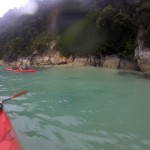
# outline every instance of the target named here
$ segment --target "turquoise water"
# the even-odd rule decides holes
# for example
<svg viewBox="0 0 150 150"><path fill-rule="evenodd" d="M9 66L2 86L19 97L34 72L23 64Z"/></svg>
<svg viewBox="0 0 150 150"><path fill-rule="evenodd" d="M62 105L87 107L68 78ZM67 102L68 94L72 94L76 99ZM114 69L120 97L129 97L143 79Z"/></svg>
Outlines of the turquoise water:
<svg viewBox="0 0 150 150"><path fill-rule="evenodd" d="M29 90L28 94L6 103L4 107L10 118L24 150L149 150L150 148L150 80L143 78L138 75L112 70L96 68L58 68L40 69L40 71L36 73L24 73L24 74L5 71L4 68L0 68L0 92L1 98L5 98L5 96L11 96L22 90Z"/></svg>

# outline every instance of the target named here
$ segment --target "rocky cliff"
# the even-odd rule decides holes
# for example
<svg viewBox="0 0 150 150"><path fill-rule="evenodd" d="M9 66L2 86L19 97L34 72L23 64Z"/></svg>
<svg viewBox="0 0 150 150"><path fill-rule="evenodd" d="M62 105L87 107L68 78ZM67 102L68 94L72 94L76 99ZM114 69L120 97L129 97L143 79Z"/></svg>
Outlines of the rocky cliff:
<svg viewBox="0 0 150 150"><path fill-rule="evenodd" d="M146 47L143 42L139 42L139 46L136 48L135 53L135 58L137 61L139 67L141 71L145 73L146 75L150 75L150 48Z"/></svg>

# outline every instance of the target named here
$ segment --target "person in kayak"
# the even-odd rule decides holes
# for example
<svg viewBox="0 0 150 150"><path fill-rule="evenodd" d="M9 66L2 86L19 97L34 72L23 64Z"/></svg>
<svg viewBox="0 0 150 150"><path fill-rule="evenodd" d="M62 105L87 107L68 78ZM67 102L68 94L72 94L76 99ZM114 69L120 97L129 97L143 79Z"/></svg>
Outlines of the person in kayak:
<svg viewBox="0 0 150 150"><path fill-rule="evenodd" d="M13 71L14 70L19 70L17 69L21 68L22 64L22 61L18 58L17 62L12 66Z"/></svg>
<svg viewBox="0 0 150 150"><path fill-rule="evenodd" d="M30 60L28 59L24 60L18 59L16 64L13 66L12 67L13 70L29 70L31 67Z"/></svg>
<svg viewBox="0 0 150 150"><path fill-rule="evenodd" d="M22 66L23 71L24 70L27 70L31 68L30 61L28 59Z"/></svg>
<svg viewBox="0 0 150 150"><path fill-rule="evenodd" d="M3 103L1 99L0 101L0 110L4 109L3 108Z"/></svg>
<svg viewBox="0 0 150 150"><path fill-rule="evenodd" d="M12 68L13 70L17 70L19 68L16 66L12 66Z"/></svg>

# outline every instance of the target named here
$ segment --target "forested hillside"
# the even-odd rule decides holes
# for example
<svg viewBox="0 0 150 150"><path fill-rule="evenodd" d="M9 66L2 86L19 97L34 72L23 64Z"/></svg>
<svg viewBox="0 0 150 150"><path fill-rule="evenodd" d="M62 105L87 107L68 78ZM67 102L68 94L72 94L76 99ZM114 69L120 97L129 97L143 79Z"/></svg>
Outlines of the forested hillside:
<svg viewBox="0 0 150 150"><path fill-rule="evenodd" d="M36 6L35 11L31 13L26 11L26 7L17 9L10 10L5 14L3 18L0 18L0 57L4 59L16 59L20 56L27 56L33 53L36 49L40 55L45 51L49 49L49 44L54 38L57 42L57 48L63 55L68 56L72 55L73 56L79 55L80 56L85 56L94 55L98 57L108 55L115 54L120 57L133 59L133 57L135 48L137 44L137 39L143 41L150 48L150 2L147 0L83 0L85 1L77 0L58 0L54 2L49 0L30 0L30 4Z"/></svg>

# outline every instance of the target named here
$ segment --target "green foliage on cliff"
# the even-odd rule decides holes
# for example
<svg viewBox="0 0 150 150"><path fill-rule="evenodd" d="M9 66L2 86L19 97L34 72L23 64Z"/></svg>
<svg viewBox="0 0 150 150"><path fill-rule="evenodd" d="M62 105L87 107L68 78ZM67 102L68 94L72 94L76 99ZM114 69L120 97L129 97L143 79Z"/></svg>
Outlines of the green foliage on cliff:
<svg viewBox="0 0 150 150"><path fill-rule="evenodd" d="M45 53L43 52L49 48L49 40L50 42L53 38L54 37L47 32L43 32L39 34L38 35L37 37L36 35L32 41L30 49L33 50L38 50L40 54Z"/></svg>
<svg viewBox="0 0 150 150"><path fill-rule="evenodd" d="M133 58L133 56L137 41L137 37L150 47L150 22L148 21L150 17L150 5L149 1L139 0L140 1L132 0L128 1L128 0L121 1L113 0L92 0L84 4L78 1L74 0L66 0L58 1L58 3L51 2L48 0L33 0L38 4L39 8L35 14L29 15L30 14L19 15L19 10L14 9L9 11L3 18L0 18L0 57L7 55L16 59L18 55L22 56L26 56L32 54L36 50L41 54L48 50L50 47L50 43L53 39L57 39L57 47L60 52L67 56L73 55L71 56L87 56L94 55L99 57L103 55L107 55L116 54L121 57ZM70 4L73 4L72 8ZM139 36L139 30L141 34ZM67 5L69 2L69 6Z"/></svg>
<svg viewBox="0 0 150 150"><path fill-rule="evenodd" d="M65 55L71 55L76 56L74 55L83 56L87 56L91 54L92 54L94 46L98 44L99 39L98 35L99 36L95 25L89 18L85 18L72 25L70 28L66 30L64 34L61 35L58 41L59 48L60 47L61 47L60 51Z"/></svg>
<svg viewBox="0 0 150 150"><path fill-rule="evenodd" d="M148 46L150 46L150 22L146 20L150 19L149 11L150 7L149 2L145 1L139 1L138 3L134 0L128 1L124 1L124 3L120 3L120 7L117 2L113 1L112 3L104 2L108 4L106 6L103 1L98 1L91 2L91 6L88 13L87 18L82 20L69 28L61 37L59 41L62 53L68 55L95 55L99 57L103 55L108 55L115 54L121 57L129 58L133 59L135 47L137 46L137 39L139 31L143 26L143 30L142 41ZM87 29L88 33L84 31ZM86 20L88 17L88 21Z"/></svg>
<svg viewBox="0 0 150 150"><path fill-rule="evenodd" d="M137 11L138 15L138 23L141 28L142 35L140 36L140 40L143 40L146 46L147 45L149 48L150 46L150 20L149 22L150 14L150 3L146 4L148 5L143 5L139 7Z"/></svg>
<svg viewBox="0 0 150 150"><path fill-rule="evenodd" d="M110 5L108 5L97 12L93 12L89 14L87 18L80 21L72 26L60 37L59 44L63 53L63 54L70 55L70 54L75 55L95 55L100 57L101 55L105 55L116 54L121 57L133 57L134 51L136 44L136 40L138 28L135 21L129 13L125 11L120 12L115 8Z"/></svg>
<svg viewBox="0 0 150 150"><path fill-rule="evenodd" d="M100 43L99 47L101 48L102 53L107 54L116 54L120 56L125 57L123 56L133 55L134 51L137 33L138 29L134 21L128 13L124 12L119 12L116 10L111 6L107 6L101 11L97 19L97 26L99 30L99 34L101 39L103 39Z"/></svg>

